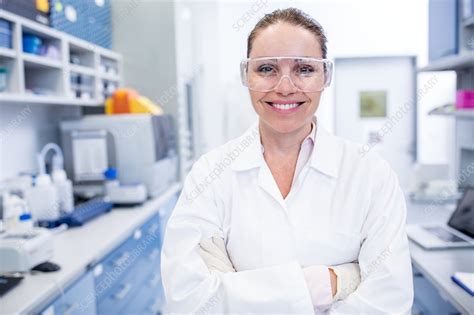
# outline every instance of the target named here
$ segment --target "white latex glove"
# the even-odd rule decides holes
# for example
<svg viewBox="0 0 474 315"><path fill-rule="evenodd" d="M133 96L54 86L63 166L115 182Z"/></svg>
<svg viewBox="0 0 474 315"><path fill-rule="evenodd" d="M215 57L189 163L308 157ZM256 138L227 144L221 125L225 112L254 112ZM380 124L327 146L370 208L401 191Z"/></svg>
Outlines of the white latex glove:
<svg viewBox="0 0 474 315"><path fill-rule="evenodd" d="M359 265L356 263L350 263L337 266L314 265L303 268L303 273L308 287L315 312L318 313L324 312L331 307L332 303L346 298L357 288L360 283L360 274ZM337 277L337 288L336 293L333 297L329 269L333 270Z"/></svg>
<svg viewBox="0 0 474 315"><path fill-rule="evenodd" d="M228 256L224 241L220 236L214 235L213 237L202 241L200 243L199 253L205 262L210 272L219 271L224 273L229 272L235 272L235 269L232 264Z"/></svg>
<svg viewBox="0 0 474 315"><path fill-rule="evenodd" d="M333 299L334 301L343 300L356 290L359 285L361 281L360 270L358 263L350 263L334 266L328 267L333 270L337 277L337 289L336 294Z"/></svg>

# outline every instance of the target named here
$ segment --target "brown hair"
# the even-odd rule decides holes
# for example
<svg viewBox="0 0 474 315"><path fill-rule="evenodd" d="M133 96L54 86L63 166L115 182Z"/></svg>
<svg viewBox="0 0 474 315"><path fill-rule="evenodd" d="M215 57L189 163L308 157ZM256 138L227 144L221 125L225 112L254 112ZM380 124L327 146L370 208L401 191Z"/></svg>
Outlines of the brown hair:
<svg viewBox="0 0 474 315"><path fill-rule="evenodd" d="M282 10L278 9L266 15L261 19L259 21L249 35L247 42L247 58L249 57L253 42L258 34L259 31L269 26L283 21L295 26L300 26L314 34L317 38L320 44L322 51L322 57L326 59L327 53L327 39L325 35L324 30L320 24L317 21L307 14L300 10L295 8L288 8Z"/></svg>

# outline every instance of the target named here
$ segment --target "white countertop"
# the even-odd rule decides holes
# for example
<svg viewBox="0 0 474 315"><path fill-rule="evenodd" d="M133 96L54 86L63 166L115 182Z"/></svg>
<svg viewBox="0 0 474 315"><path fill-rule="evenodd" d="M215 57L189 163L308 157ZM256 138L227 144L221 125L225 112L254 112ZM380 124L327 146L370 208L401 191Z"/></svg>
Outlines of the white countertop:
<svg viewBox="0 0 474 315"><path fill-rule="evenodd" d="M470 272L474 272L474 249L425 250L414 242L410 241L410 253L414 264L431 283L437 288L441 295L449 300L458 310L464 314L474 314L474 297L471 296L451 280L451 276L457 271ZM455 205L445 206L434 206L430 204L408 204L408 214L407 223L412 224L442 224L446 223L455 207Z"/></svg>
<svg viewBox="0 0 474 315"><path fill-rule="evenodd" d="M181 189L181 184L175 184L160 196L140 206L132 208L118 208L89 222L81 227L69 229L53 237L54 241L54 256L51 261L60 265L62 270L50 273L43 273L27 274L19 285L0 298L0 314L28 314L40 307L45 307L44 303L59 295L74 281L86 272L88 265L98 261L127 239L137 227L141 226L146 220L159 211L160 206Z"/></svg>

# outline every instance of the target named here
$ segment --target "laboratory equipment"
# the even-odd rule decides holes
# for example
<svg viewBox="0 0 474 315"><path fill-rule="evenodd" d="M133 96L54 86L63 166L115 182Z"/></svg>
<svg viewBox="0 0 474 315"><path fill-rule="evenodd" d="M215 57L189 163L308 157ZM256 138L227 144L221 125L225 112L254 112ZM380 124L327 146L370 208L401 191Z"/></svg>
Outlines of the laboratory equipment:
<svg viewBox="0 0 474 315"><path fill-rule="evenodd" d="M4 229L9 232L17 230L23 223L22 216L29 213L29 209L25 200L19 196L5 192L2 195L2 209L3 209L1 218L3 222Z"/></svg>
<svg viewBox="0 0 474 315"><path fill-rule="evenodd" d="M26 272L38 265L47 261L53 257L54 250L52 236L51 232L43 228L35 228L26 233L6 233L0 237L0 260L0 273L21 272Z"/></svg>
<svg viewBox="0 0 474 315"><path fill-rule="evenodd" d="M409 238L421 246L426 249L435 249L458 248L474 247L474 188L467 188L464 192L462 199L461 199L446 225L407 225L407 233Z"/></svg>
<svg viewBox="0 0 474 315"><path fill-rule="evenodd" d="M82 203L75 207L71 213L66 214L55 220L47 220L39 221L38 224L43 227L52 228L60 226L62 224L66 224L71 227L81 226L98 216L104 213L109 212L112 208L113 204L106 199L99 197L90 200L86 202Z"/></svg>
<svg viewBox="0 0 474 315"><path fill-rule="evenodd" d="M146 187L142 184L135 184L121 185L117 178L117 172L114 168L109 168L105 173L106 181L105 185L106 195L112 204L117 205L136 205L144 203L147 199L147 194Z"/></svg>
<svg viewBox="0 0 474 315"><path fill-rule="evenodd" d="M118 171L118 179L122 185L135 184L144 184L150 197L158 195L177 180L177 158L174 126L171 115L127 114L120 115L90 115L78 120L65 121L61 123L61 130L62 146L64 150L65 168L75 187L75 192L89 193L99 195L104 193L104 173L109 167L114 168Z"/></svg>

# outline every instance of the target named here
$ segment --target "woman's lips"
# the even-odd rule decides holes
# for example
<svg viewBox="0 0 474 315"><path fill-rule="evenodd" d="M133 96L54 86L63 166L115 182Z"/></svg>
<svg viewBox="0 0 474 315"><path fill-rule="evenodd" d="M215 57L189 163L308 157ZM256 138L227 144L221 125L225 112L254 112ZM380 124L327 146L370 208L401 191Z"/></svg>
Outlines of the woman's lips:
<svg viewBox="0 0 474 315"><path fill-rule="evenodd" d="M305 103L306 102L300 102L293 101L289 102L264 102L272 108L272 110L282 113L291 113L297 111L301 105Z"/></svg>

